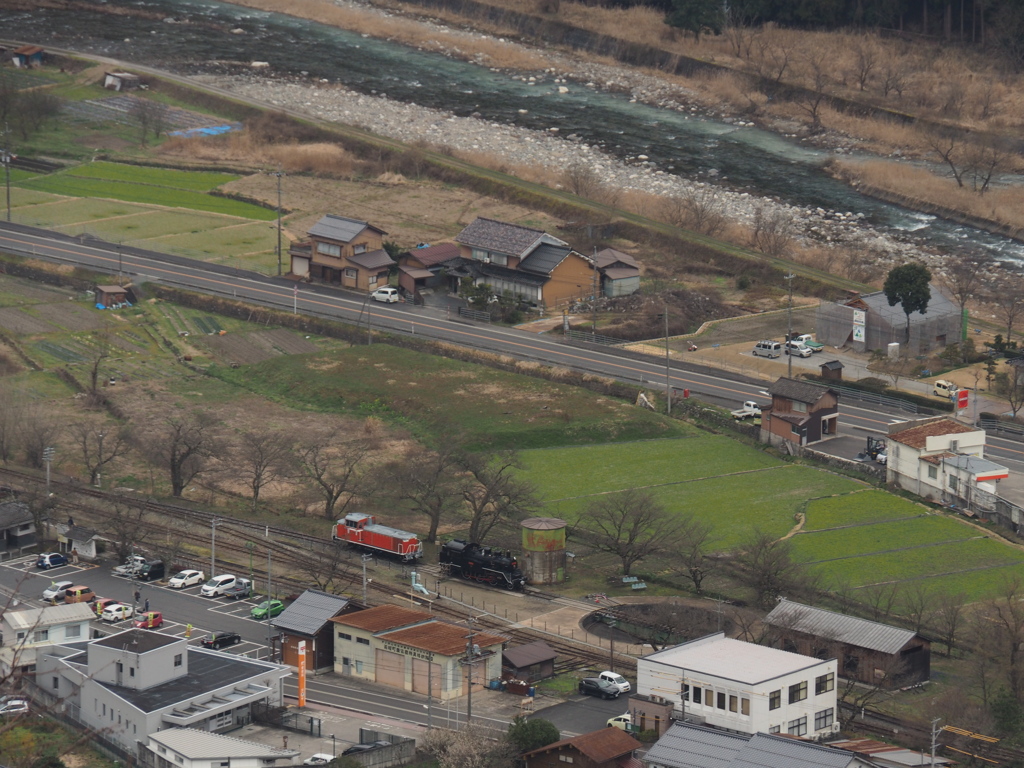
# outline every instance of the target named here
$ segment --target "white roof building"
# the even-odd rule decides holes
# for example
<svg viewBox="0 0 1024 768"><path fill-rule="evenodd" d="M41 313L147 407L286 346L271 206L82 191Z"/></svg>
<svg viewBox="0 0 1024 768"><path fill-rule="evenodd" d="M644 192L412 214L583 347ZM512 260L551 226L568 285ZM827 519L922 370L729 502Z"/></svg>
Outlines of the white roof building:
<svg viewBox="0 0 1024 768"><path fill-rule="evenodd" d="M638 660L638 694L672 700L680 719L743 733L781 733L816 738L838 731L835 684L837 665L836 659L823 660L728 638L718 633L651 654Z"/></svg>
<svg viewBox="0 0 1024 768"><path fill-rule="evenodd" d="M36 649L41 646L48 646L56 643L75 642L88 639L90 622L96 616L90 604L76 603L19 610L6 610L0 616L0 635L3 641L0 650L0 676L5 677L15 670L30 672L36 664Z"/></svg>
<svg viewBox="0 0 1024 768"><path fill-rule="evenodd" d="M233 768L267 768L297 765L300 754L298 750L273 747L252 741L191 728L173 728L148 735L147 749L160 759L151 761L157 765L171 764L183 768L213 768L228 764Z"/></svg>

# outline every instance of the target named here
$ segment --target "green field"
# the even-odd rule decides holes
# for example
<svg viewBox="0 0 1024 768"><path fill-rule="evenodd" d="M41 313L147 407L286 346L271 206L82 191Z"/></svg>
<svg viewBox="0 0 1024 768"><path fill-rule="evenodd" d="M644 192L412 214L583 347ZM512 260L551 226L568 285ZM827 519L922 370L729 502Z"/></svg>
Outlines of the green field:
<svg viewBox="0 0 1024 768"><path fill-rule="evenodd" d="M859 493L840 496L834 498L814 500L808 505L804 529L809 531L915 517L926 514L928 510L919 504L878 489L866 489Z"/></svg>
<svg viewBox="0 0 1024 768"><path fill-rule="evenodd" d="M188 171L114 163L99 161L77 167L65 174L78 178L87 178L126 182L134 184L143 184L201 192L205 192L239 178L239 175L199 171Z"/></svg>
<svg viewBox="0 0 1024 768"><path fill-rule="evenodd" d="M902 555L905 549L946 542L960 541L980 536L979 532L950 519L934 516L859 526L838 530L819 532L803 532L794 538L794 547L801 559L807 562L820 563L855 557L866 554L884 552L898 552Z"/></svg>

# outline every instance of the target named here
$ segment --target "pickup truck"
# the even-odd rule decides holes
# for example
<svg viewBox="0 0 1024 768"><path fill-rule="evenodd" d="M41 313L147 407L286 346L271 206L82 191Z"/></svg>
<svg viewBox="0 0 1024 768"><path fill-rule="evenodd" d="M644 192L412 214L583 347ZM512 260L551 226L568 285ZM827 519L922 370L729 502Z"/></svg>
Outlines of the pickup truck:
<svg viewBox="0 0 1024 768"><path fill-rule="evenodd" d="M223 592L221 596L231 599L236 600L249 598L252 593L252 583L249 579L243 578L237 578L235 585Z"/></svg>
<svg viewBox="0 0 1024 768"><path fill-rule="evenodd" d="M824 345L814 340L812 334L804 334L793 337L795 338L791 339L795 342L800 342L814 353L818 353L824 351Z"/></svg>
<svg viewBox="0 0 1024 768"><path fill-rule="evenodd" d="M762 408L754 401L746 401L740 409L730 411L734 419L741 420L754 417L760 417L762 413Z"/></svg>

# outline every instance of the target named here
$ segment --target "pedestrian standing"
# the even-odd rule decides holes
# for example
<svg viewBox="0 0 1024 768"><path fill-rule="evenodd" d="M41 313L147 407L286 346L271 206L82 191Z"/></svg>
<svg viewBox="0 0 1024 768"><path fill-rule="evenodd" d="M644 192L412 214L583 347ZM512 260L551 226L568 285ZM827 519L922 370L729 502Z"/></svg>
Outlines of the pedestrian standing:
<svg viewBox="0 0 1024 768"><path fill-rule="evenodd" d="M72 555L72 563L76 565L79 563L79 556L77 550L77 548L73 548L71 553Z"/></svg>
<svg viewBox="0 0 1024 768"><path fill-rule="evenodd" d="M136 604L140 601L141 597L141 592L137 589L134 593L134 601Z"/></svg>
<svg viewBox="0 0 1024 768"><path fill-rule="evenodd" d="M150 608L150 602L148 598L145 601L144 608L144 612L149 612Z"/></svg>

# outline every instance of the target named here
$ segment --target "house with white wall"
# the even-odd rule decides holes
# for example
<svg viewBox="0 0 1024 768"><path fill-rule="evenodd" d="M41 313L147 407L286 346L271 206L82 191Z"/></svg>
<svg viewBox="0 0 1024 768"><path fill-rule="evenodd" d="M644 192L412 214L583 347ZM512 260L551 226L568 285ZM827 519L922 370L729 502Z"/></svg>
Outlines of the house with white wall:
<svg viewBox="0 0 1024 768"><path fill-rule="evenodd" d="M144 750L140 750L140 763L151 768L220 768L225 765L234 768L274 768L299 765L300 750L269 746L253 741L191 728L173 728L151 734Z"/></svg>
<svg viewBox="0 0 1024 768"><path fill-rule="evenodd" d="M931 501L942 503L969 503L975 489L980 489L993 493L999 480L1008 477L1008 468L984 458L986 432L948 417L940 416L900 422L888 426L887 481Z"/></svg>
<svg viewBox="0 0 1024 768"><path fill-rule="evenodd" d="M59 643L86 640L90 638L90 623L96 616L90 604L76 603L17 610L5 610L0 617L0 678L5 678L13 672L30 673L35 669L37 649L42 646L49 646Z"/></svg>
<svg viewBox="0 0 1024 768"><path fill-rule="evenodd" d="M820 659L728 638L721 632L653 653L638 660L638 693L674 702L676 719L703 724L741 733L780 733L809 738L821 738L838 730L836 689L837 660Z"/></svg>

